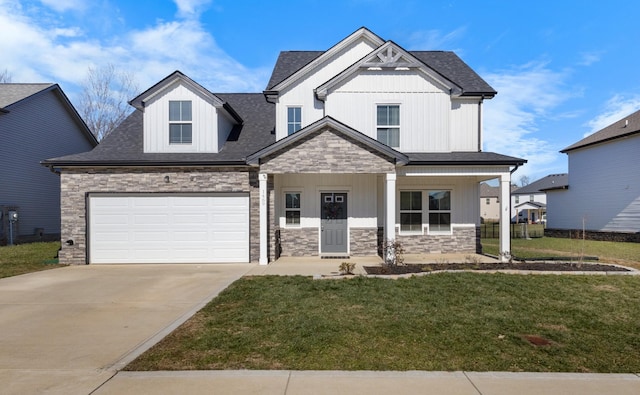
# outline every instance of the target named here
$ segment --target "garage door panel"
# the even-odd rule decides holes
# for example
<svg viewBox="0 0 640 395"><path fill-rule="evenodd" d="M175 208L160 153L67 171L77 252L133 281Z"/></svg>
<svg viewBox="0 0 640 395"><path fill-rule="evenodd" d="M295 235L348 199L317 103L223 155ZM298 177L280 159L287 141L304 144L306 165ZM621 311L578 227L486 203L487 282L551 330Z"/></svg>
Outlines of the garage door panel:
<svg viewBox="0 0 640 395"><path fill-rule="evenodd" d="M221 262L249 262L249 195L206 195L198 196L182 194L170 195L90 195L89 204L89 255L90 263L198 263Z"/></svg>

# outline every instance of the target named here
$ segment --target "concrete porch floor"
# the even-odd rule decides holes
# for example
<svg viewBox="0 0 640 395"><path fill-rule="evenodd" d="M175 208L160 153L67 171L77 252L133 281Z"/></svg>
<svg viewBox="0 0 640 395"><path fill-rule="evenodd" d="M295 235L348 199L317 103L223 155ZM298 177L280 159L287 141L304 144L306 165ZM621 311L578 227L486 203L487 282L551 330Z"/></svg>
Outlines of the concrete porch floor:
<svg viewBox="0 0 640 395"><path fill-rule="evenodd" d="M336 276L340 276L339 265L343 262L355 263L354 275L365 275L364 266L374 266L382 264L382 258L376 255L372 256L341 258L335 258L323 259L317 256L313 257L308 256L302 257L282 257L277 260L266 265L257 265L245 275L291 275L314 276L320 275L324 277ZM480 262L493 262L497 264L498 260L484 255L466 253L468 254L406 254L404 257L404 264L433 263L450 263L465 262L469 259Z"/></svg>

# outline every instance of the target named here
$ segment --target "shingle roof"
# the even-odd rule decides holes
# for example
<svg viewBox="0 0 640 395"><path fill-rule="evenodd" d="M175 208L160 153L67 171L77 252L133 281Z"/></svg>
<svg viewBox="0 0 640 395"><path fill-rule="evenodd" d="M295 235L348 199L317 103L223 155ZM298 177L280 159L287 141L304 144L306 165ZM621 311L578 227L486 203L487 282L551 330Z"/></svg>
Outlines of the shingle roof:
<svg viewBox="0 0 640 395"><path fill-rule="evenodd" d="M480 197L482 198L495 197L499 197L500 195L500 187L495 186L491 186L488 184L484 182L483 181L480 185Z"/></svg>
<svg viewBox="0 0 640 395"><path fill-rule="evenodd" d="M37 93L54 85L51 83L0 83L0 108L4 108L16 103Z"/></svg>
<svg viewBox="0 0 640 395"><path fill-rule="evenodd" d="M463 89L463 95L478 94L483 94L492 96L498 93L453 52L447 51L409 51L409 53L444 77L452 81L458 85ZM267 86L267 90L272 88L324 53L324 51L285 51L280 53L269 82Z"/></svg>
<svg viewBox="0 0 640 395"><path fill-rule="evenodd" d="M541 192L545 190L563 188L568 185L568 173L561 173L559 174L552 174L535 181L527 185L517 189L512 192L512 194L528 194Z"/></svg>
<svg viewBox="0 0 640 395"><path fill-rule="evenodd" d="M560 152L565 153L580 148L608 141L638 133L640 133L640 110L616 122L593 134L560 151Z"/></svg>
<svg viewBox="0 0 640 395"><path fill-rule="evenodd" d="M59 165L98 165L119 164L152 165L165 164L204 164L208 165L225 164L245 164L245 158L249 155L274 142L275 111L273 104L267 103L262 93L251 93L229 94L215 94L234 108L244 120L244 124L235 126L220 153L143 153L143 114L140 110L136 110L112 132L92 151L79 154L46 160L44 164Z"/></svg>
<svg viewBox="0 0 640 395"><path fill-rule="evenodd" d="M490 152L453 152L451 153L407 153L409 160L409 165L496 165L522 165L528 161L523 159Z"/></svg>

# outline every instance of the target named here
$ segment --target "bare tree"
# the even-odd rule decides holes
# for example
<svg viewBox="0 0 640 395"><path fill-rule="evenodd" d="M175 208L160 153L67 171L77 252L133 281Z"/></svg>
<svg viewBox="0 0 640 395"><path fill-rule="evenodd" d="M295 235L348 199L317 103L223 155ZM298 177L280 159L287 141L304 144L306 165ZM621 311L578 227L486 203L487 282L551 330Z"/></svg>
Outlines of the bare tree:
<svg viewBox="0 0 640 395"><path fill-rule="evenodd" d="M86 77L82 84L82 91L79 108L80 114L98 141L102 140L111 132L128 116L131 111L128 100L134 97L138 90L133 74L118 69L110 63L97 68L89 67Z"/></svg>
<svg viewBox="0 0 640 395"><path fill-rule="evenodd" d="M12 82L12 76L8 70L8 69L3 70L5 71L0 72L0 83L8 83Z"/></svg>
<svg viewBox="0 0 640 395"><path fill-rule="evenodd" d="M529 176L523 175L519 178L520 184L520 186L523 187L529 184L530 182Z"/></svg>

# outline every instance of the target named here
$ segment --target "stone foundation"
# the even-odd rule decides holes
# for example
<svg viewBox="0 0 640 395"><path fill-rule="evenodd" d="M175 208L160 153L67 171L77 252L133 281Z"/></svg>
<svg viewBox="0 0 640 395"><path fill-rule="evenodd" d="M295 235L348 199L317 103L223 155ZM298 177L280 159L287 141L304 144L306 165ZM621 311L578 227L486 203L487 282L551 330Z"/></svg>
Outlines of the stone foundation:
<svg viewBox="0 0 640 395"><path fill-rule="evenodd" d="M621 242L631 242L640 243L640 233L607 232L595 231L590 231L588 230L584 232L584 238L588 240ZM576 229L544 229L544 236L549 237L579 239L583 239L583 231Z"/></svg>
<svg viewBox="0 0 640 395"><path fill-rule="evenodd" d="M284 257L299 256L318 256L318 250L319 236L317 228L280 228L280 246L279 255Z"/></svg>
<svg viewBox="0 0 640 395"><path fill-rule="evenodd" d="M368 256L377 254L378 244L377 228L350 228L350 256Z"/></svg>
<svg viewBox="0 0 640 395"><path fill-rule="evenodd" d="M454 228L451 235L430 235L426 234L420 235L397 235L397 240L401 242L404 248L404 254L432 253L434 254L443 253L477 253L481 248L479 236L479 228L475 227Z"/></svg>

